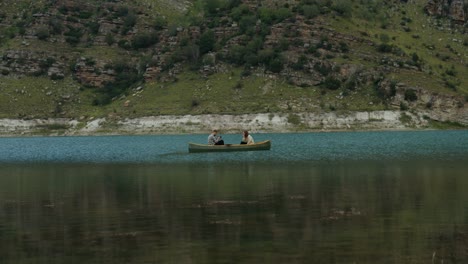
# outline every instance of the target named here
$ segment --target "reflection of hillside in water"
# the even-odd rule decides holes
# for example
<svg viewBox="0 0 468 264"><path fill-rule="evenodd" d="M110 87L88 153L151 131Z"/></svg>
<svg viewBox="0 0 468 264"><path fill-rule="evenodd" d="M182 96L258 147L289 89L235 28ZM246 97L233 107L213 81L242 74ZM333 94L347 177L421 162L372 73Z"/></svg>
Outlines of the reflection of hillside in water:
<svg viewBox="0 0 468 264"><path fill-rule="evenodd" d="M270 263L280 263L293 259L298 262L328 263L358 260L362 263L373 263L388 259L395 263L407 261L419 263L435 260L449 262L466 262L468 258L465 250L468 245L466 213L468 178L464 177L466 166L462 161L442 162L421 160L408 162L365 161L287 164L226 164L102 165L4 165L0 170L0 252L4 257L4 263L18 263L18 260L79 261L90 263L115 263L220 262L233 260L244 263L253 263L262 258Z"/></svg>

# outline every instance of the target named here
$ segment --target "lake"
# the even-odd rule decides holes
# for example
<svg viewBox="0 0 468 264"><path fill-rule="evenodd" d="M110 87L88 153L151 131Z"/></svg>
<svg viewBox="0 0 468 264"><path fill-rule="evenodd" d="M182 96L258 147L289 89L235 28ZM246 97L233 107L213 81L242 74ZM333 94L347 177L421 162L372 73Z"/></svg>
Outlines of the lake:
<svg viewBox="0 0 468 264"><path fill-rule="evenodd" d="M256 141L272 139L271 151L188 154L187 142L204 143L208 135L0 138L0 263L260 263L468 263L468 137L468 131L351 132L290 134L253 134ZM241 135L222 135L227 143L238 143Z"/></svg>

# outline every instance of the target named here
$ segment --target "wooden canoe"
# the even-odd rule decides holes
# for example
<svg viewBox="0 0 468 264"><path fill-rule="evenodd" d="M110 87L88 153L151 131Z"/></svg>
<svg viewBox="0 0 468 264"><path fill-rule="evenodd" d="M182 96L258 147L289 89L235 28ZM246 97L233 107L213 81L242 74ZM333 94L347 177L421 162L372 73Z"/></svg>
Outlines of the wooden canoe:
<svg viewBox="0 0 468 264"><path fill-rule="evenodd" d="M199 144L193 143L189 143L189 147L188 148L190 153L203 152L219 152L242 151L253 151L266 150L270 150L271 146L271 141L269 140L265 140L267 141L264 141L248 145L246 144L235 144L215 145Z"/></svg>

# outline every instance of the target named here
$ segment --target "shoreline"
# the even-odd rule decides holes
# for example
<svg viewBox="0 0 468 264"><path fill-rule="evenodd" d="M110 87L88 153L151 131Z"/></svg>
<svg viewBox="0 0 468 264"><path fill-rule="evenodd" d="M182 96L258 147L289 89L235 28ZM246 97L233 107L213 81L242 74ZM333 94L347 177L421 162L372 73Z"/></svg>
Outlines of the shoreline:
<svg viewBox="0 0 468 264"><path fill-rule="evenodd" d="M266 113L235 115L214 114L198 115L181 115L153 116L134 118L124 118L118 119L114 117L100 118L91 118L87 120L81 120L66 118L54 118L25 120L19 119L0 119L0 137L47 136L67 136L132 135L171 135L194 134L208 134L215 128L220 130L224 134L233 134L243 130L248 130L254 133L300 133L323 132L366 131L400 131L433 129L434 130L445 129L431 126L431 122L446 122L457 125L452 128L467 129L468 125L464 118L460 120L440 120L434 119L425 113L414 113L402 111L367 111L340 113L333 112L313 113Z"/></svg>

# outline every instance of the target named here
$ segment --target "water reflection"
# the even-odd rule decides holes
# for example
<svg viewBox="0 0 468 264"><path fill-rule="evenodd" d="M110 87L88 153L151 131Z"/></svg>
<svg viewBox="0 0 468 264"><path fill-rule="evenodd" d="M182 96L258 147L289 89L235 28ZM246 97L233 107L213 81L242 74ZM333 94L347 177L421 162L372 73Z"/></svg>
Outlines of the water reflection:
<svg viewBox="0 0 468 264"><path fill-rule="evenodd" d="M0 170L0 253L4 263L254 263L262 262L275 263L378 263L430 263L434 261L448 263L466 263L468 259L468 203L466 165L462 162L367 162L362 161L352 163L294 164L290 166L284 164L186 165L41 165L27 166L5 165Z"/></svg>

